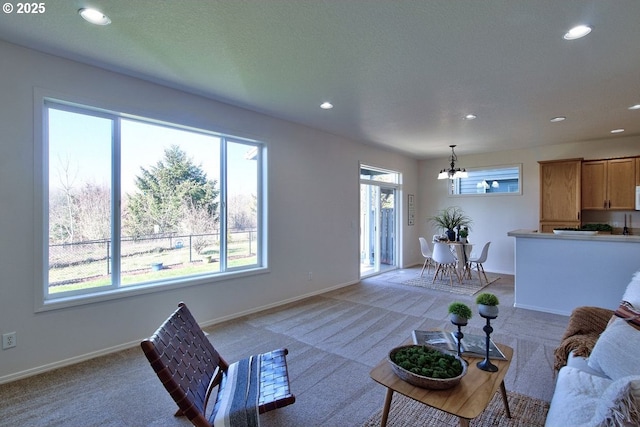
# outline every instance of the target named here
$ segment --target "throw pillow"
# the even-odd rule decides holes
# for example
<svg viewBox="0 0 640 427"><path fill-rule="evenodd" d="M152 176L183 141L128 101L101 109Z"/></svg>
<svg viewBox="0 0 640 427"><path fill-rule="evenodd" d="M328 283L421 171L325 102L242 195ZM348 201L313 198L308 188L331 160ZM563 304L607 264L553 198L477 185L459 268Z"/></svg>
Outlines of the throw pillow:
<svg viewBox="0 0 640 427"><path fill-rule="evenodd" d="M629 425L640 426L640 376L631 376L622 378L611 383L604 392L599 400L594 416L589 425L601 427L609 427Z"/></svg>
<svg viewBox="0 0 640 427"><path fill-rule="evenodd" d="M627 301L636 307L640 307L640 271L635 273L627 287L622 297L622 300Z"/></svg>
<svg viewBox="0 0 640 427"><path fill-rule="evenodd" d="M630 302L623 300L615 311L615 315L627 321L631 325L635 327L636 329L640 329L640 310L636 309Z"/></svg>
<svg viewBox="0 0 640 427"><path fill-rule="evenodd" d="M591 368L602 371L610 378L615 380L632 375L640 375L640 363L638 363L638 349L640 349L640 332L631 326L623 319L616 318L603 332L598 339L589 357L588 364Z"/></svg>

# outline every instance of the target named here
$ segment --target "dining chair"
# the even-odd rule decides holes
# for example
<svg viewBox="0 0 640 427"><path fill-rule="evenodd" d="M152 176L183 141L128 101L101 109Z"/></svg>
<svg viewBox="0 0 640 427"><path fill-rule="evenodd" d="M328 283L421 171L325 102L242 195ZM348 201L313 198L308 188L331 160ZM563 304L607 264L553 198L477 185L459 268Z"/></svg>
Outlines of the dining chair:
<svg viewBox="0 0 640 427"><path fill-rule="evenodd" d="M425 258L421 272L420 277L422 277L426 266L429 273L431 267L434 263L432 257L432 250L427 240L423 237L419 237L421 252L424 258Z"/></svg>
<svg viewBox="0 0 640 427"><path fill-rule="evenodd" d="M455 275L459 283L461 283L461 279L458 272L457 263L458 261L456 257L451 251L448 244L443 242L435 242L432 257L433 261L437 264L437 266L432 283L434 283L439 272L441 275L448 274L451 286L453 286L453 275Z"/></svg>
<svg viewBox="0 0 640 427"><path fill-rule="evenodd" d="M490 241L485 243L479 256L475 257L471 257L468 259L469 271L474 268L474 263L478 276L479 280L482 284L482 280L480 274L481 272L484 277L485 281L488 284L488 279L485 272L483 267L483 263L487 261L489 247L491 243Z"/></svg>

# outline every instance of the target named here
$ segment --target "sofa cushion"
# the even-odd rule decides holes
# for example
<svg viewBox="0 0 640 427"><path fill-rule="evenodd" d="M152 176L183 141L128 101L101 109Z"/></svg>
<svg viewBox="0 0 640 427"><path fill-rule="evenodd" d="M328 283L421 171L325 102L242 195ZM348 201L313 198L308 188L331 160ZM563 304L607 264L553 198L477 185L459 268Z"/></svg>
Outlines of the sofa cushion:
<svg viewBox="0 0 640 427"><path fill-rule="evenodd" d="M545 427L559 427L591 425L595 412L603 393L613 381L602 377L592 375L575 368L565 366L559 371L554 392L545 423Z"/></svg>
<svg viewBox="0 0 640 427"><path fill-rule="evenodd" d="M627 425L636 426L640 425L640 376L632 376L628 377L624 377L611 383L604 392L596 407L595 415L591 421L593 425L606 427L621 426Z"/></svg>
<svg viewBox="0 0 640 427"><path fill-rule="evenodd" d="M568 357L566 366L571 366L569 367L575 368L587 373L610 379L606 375L605 373L599 370L594 369L588 365L588 358L580 356L576 356L572 351Z"/></svg>
<svg viewBox="0 0 640 427"><path fill-rule="evenodd" d="M631 375L640 375L640 363L638 363L638 351L640 348L640 331L627 324L625 320L619 318L615 318L599 337L588 359L588 365L593 369L602 371L609 377L614 380Z"/></svg>
<svg viewBox="0 0 640 427"><path fill-rule="evenodd" d="M635 273L627 287L622 297L622 301L627 301L636 307L640 307L640 271Z"/></svg>

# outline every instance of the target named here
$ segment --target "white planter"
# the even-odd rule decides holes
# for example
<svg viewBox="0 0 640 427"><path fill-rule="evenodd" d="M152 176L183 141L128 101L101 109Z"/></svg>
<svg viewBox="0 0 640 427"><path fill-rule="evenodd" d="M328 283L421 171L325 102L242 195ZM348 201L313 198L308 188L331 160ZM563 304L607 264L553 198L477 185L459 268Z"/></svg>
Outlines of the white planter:
<svg viewBox="0 0 640 427"><path fill-rule="evenodd" d="M453 324L462 326L466 326L468 322L468 319L466 318L453 313L450 313L450 320Z"/></svg>
<svg viewBox="0 0 640 427"><path fill-rule="evenodd" d="M499 310L498 306L492 306L481 304L478 305L480 315L483 317L488 318L495 318L498 316Z"/></svg>

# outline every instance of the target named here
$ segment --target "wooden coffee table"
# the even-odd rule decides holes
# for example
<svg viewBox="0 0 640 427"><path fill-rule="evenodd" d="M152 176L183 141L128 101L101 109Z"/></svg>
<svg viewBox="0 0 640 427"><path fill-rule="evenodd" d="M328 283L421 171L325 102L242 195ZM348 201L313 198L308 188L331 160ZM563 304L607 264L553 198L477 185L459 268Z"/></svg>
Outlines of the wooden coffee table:
<svg viewBox="0 0 640 427"><path fill-rule="evenodd" d="M504 382L504 378L508 370L513 354L513 348L501 344L497 344L508 360L491 360L491 362L499 368L497 372L487 372L477 368L476 363L484 359L464 356L469 363L467 373L458 385L450 389L444 390L432 390L416 387L400 379L393 371L387 358L383 359L370 373L371 378L377 382L387 387L387 391L382 414L381 427L385 427L388 417L394 391L427 405L459 417L461 427L468 427L470 420L480 415L486 408L498 389L500 388L504 404L509 418L511 418Z"/></svg>

